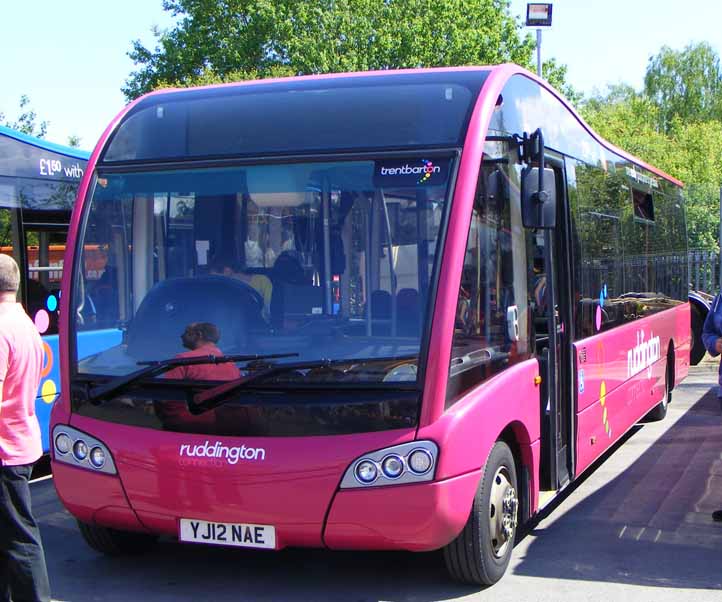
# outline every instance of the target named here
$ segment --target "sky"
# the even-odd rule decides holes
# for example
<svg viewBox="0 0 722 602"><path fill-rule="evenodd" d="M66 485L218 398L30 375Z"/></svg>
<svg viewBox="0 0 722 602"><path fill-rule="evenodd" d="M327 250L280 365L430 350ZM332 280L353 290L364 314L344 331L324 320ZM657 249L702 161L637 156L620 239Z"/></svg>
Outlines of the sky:
<svg viewBox="0 0 722 602"><path fill-rule="evenodd" d="M0 38L0 110L13 122L19 113L20 95L26 94L39 119L49 122L46 139L65 145L72 134L81 138L81 148L91 150L112 118L123 108L125 101L120 89L135 67L127 55L133 40L140 39L147 47L155 48L152 27L170 28L175 21L162 7L162 0L0 0L0 14L3 26ZM567 80L576 89L586 94L605 90L608 84L626 83L641 90L648 60L664 45L680 50L690 43L707 41L722 55L722 2L714 0L558 0L553 3L553 26L542 30L542 59L553 57L568 67ZM511 13L525 18L527 1L511 0Z"/></svg>

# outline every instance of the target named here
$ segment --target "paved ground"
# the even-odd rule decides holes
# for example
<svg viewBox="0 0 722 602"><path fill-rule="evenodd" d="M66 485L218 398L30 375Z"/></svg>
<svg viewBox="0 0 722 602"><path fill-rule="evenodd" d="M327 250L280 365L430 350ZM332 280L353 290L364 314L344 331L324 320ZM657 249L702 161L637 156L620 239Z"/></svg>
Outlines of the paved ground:
<svg viewBox="0 0 722 602"><path fill-rule="evenodd" d="M497 585L482 591L449 583L440 554L362 553L334 553L317 550L291 550L273 553L163 543L140 558L109 559L96 554L84 545L72 519L61 507L50 480L32 484L36 514L40 517L54 596L61 601L123 601L229 600L271 601L304 600L366 602L392 601L425 602L446 600L555 601L563 600L655 602L689 600L697 602L722 600L722 525L711 522L711 511L722 508L722 416L712 386L716 381L716 364L704 363L676 390L666 421L639 426L582 481L548 512L515 548L509 572Z"/></svg>

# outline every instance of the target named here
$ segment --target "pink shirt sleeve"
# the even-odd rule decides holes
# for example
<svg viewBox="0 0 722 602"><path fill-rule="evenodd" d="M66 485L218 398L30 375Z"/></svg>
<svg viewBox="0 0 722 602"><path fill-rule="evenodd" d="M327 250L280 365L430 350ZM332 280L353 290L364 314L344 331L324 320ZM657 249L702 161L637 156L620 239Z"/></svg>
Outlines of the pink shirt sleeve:
<svg viewBox="0 0 722 602"><path fill-rule="evenodd" d="M10 355L10 351L8 341L4 337L0 337L0 382L4 381L7 373Z"/></svg>

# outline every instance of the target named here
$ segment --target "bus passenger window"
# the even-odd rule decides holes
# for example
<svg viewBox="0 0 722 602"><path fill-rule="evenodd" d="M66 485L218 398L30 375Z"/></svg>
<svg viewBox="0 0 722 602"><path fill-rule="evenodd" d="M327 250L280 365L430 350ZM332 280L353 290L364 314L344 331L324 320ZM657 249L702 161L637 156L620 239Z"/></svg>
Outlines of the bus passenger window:
<svg viewBox="0 0 722 602"><path fill-rule="evenodd" d="M48 335L58 333L58 317L57 310L60 297L59 293L63 269L63 261L67 231L63 225L53 229L35 229L31 224L25 228L27 267L27 272L24 276L25 288L25 299L26 311L31 317L35 317L39 312L44 312L49 317L47 321L40 319L38 323L45 326L41 334Z"/></svg>

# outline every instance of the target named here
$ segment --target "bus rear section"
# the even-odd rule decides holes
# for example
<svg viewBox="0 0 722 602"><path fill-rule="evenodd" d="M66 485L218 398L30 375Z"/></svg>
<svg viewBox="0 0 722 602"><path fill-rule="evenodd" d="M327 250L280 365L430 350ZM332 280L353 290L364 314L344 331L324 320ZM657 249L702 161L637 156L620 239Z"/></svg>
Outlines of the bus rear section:
<svg viewBox="0 0 722 602"><path fill-rule="evenodd" d="M598 153L618 163L621 176L629 157L613 157L587 132L589 155L571 172L571 143L557 133L582 127L569 109L552 104L571 123L542 140L527 124L546 125L538 102L561 102L537 81L514 66L298 78L150 94L121 113L91 159L72 223L61 318L65 330L63 392L52 414L53 472L60 499L77 518L86 542L104 553L139 551L159 535L194 543L275 549L291 546L416 551L442 549L451 577L467 583L492 584L507 570L518 527L583 470L587 462L661 401L662 356L632 376L606 377L610 355L600 357L596 337L617 337L649 322L678 357L685 333L668 325L679 313L673 288L683 286L671 273L668 289L631 295L607 278L614 265L597 239L577 245L583 178L601 179ZM609 415L615 430L602 445L581 449L584 438L598 437L585 417L602 415L601 374L623 405L627 384L648 375L631 411ZM586 398L574 363L587 346ZM90 353L82 339L99 332L114 334ZM550 212L540 208L540 191L548 194ZM86 319L88 297L93 299L93 320ZM621 353L625 340L605 343ZM607 282L607 298L594 293Z"/></svg>
<svg viewBox="0 0 722 602"><path fill-rule="evenodd" d="M61 146L0 126L0 252L14 258L20 269L22 281L17 299L34 322L43 340L44 359L35 407L35 412L41 427L43 453L50 451L48 437L51 406L57 397L60 389L58 334L58 315L63 259L70 218L80 180L86 168L89 153L77 149Z"/></svg>

